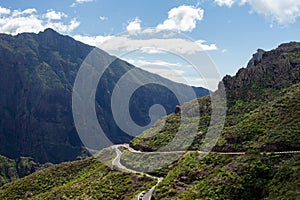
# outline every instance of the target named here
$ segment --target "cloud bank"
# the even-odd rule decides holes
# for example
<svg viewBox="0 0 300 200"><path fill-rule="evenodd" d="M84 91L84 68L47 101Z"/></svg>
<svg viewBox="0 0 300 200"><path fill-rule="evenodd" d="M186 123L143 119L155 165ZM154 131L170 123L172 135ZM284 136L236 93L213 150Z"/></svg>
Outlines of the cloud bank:
<svg viewBox="0 0 300 200"><path fill-rule="evenodd" d="M159 30L174 30L186 32L186 31L190 32L194 29L195 29L197 21L201 21L203 19L204 11L203 9L194 7L195 6L189 6L183 5L175 8L172 8L168 13L168 18L162 23L157 26L158 31Z"/></svg>
<svg viewBox="0 0 300 200"><path fill-rule="evenodd" d="M47 28L52 28L62 33L70 33L80 25L80 22L75 19L67 20L68 17L67 14L50 9L46 13L42 14L38 14L37 10L34 8L30 8L23 10L11 10L7 8L0 7L0 32L15 35L24 32L30 32L37 33Z"/></svg>
<svg viewBox="0 0 300 200"><path fill-rule="evenodd" d="M300 15L300 1L298 0L243 0L242 3L244 4L246 3L250 5L255 12L271 20L277 22L282 25L294 23L296 20Z"/></svg>
<svg viewBox="0 0 300 200"><path fill-rule="evenodd" d="M230 8L233 4L234 4L235 0L214 0L215 3L219 6L226 6Z"/></svg>
<svg viewBox="0 0 300 200"><path fill-rule="evenodd" d="M141 30L141 21L137 16L134 21L129 22L129 23L126 28L127 31L131 33L138 32Z"/></svg>
<svg viewBox="0 0 300 200"><path fill-rule="evenodd" d="M189 32L195 29L198 21L203 20L204 10L198 7L182 5L183 6L176 7L169 10L168 14L168 18L154 28L142 29L141 26L142 21L137 17L132 21L130 21L126 27L127 33L134 35L139 33L145 36L144 39L131 37L123 34L122 36L89 36L75 35L74 37L75 39L93 46L96 46L102 49L110 52L117 51L131 51L137 49L141 50L148 53L161 53L160 49L167 45L169 46L170 50L179 51L184 54L189 54L194 53L200 49L203 51L216 50L217 48L216 44L206 44L206 41L202 40L195 41L193 45L190 45L191 43L185 39L181 38L176 38L166 35L161 38L147 38L147 34L169 31ZM110 42L103 44L106 40L110 40Z"/></svg>
<svg viewBox="0 0 300 200"><path fill-rule="evenodd" d="M219 6L223 6L232 7L233 3L237 3L241 6L245 5L249 5L251 8L252 12L254 12L265 17L266 19L272 21L270 22L275 22L281 25L285 25L294 23L299 16L300 18L300 1L298 0L214 0L215 3Z"/></svg>
<svg viewBox="0 0 300 200"><path fill-rule="evenodd" d="M79 4L87 3L96 1L94 0L76 0L75 2L71 4L71 7L74 7L78 5Z"/></svg>

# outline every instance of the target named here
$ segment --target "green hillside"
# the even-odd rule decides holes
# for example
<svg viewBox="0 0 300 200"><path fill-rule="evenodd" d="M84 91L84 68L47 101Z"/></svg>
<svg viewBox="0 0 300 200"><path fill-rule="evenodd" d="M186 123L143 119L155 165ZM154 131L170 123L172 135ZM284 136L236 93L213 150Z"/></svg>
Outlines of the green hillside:
<svg viewBox="0 0 300 200"><path fill-rule="evenodd" d="M172 168L162 182L157 188L154 194L155 199L183 199L187 200L194 199L296 199L300 197L300 179L299 175L300 167L300 155L271 155L249 154L236 156L224 155L220 155L213 153L200 160L197 153L190 153L176 163Z"/></svg>
<svg viewBox="0 0 300 200"><path fill-rule="evenodd" d="M264 52L260 61L253 61L249 67L240 70L236 76L231 77L227 76L223 79L228 99L228 106L225 126L213 151L203 158L198 150L204 145L203 141L209 126L211 111L210 97L201 97L183 105L181 109L186 109L189 117L182 126L188 132L192 129L191 124L196 119L193 113L200 113L200 120L198 131L194 134L195 138L192 144L184 154L163 152L165 156L164 159L156 157L156 153L149 153L157 150L169 143L175 136L178 130L181 117L180 113L168 115L157 121L153 127L143 132L140 136L133 139L130 145L134 150L122 146L121 164L129 169L138 170L142 169L147 173L163 179L156 187L152 197L156 199L250 199L300 199L300 82L300 43L281 44L277 49L268 52ZM11 199L22 198L32 193L32 199L131 199L142 191L148 191L158 181L139 174L119 172L100 163L94 158L87 159L69 163L63 163L34 173L26 177L6 184L0 188L0 199ZM112 159L116 157L116 152L103 150L99 155L102 161L109 165ZM163 163L164 166L151 171L152 167ZM134 152L136 150L147 151L148 153ZM179 140L176 144L179 148L181 144ZM198 102L200 109L195 109Z"/></svg>
<svg viewBox="0 0 300 200"><path fill-rule="evenodd" d="M51 165L51 163L41 164L36 163L32 158L22 157L15 159L10 159L3 156L0 156L0 186L1 186L6 183L26 176L38 170L43 169Z"/></svg>
<svg viewBox="0 0 300 200"><path fill-rule="evenodd" d="M289 154L260 154L260 152L274 152L300 150L300 55L300 43L281 44L277 49L264 53L261 60L247 68L241 69L234 77L226 76L223 80L227 94L228 106L225 126L213 151L218 152L210 154L202 159L198 158L196 151L201 148L210 121L211 105L209 97L203 97L182 106L188 110L192 110L193 105L199 104L200 121L198 131L192 144L188 149L193 152L184 155L179 161L151 172L165 177L162 182L157 188L154 194L155 199L296 199L300 198L300 192L299 153ZM171 114L156 123L156 125L131 141L130 146L140 151L155 151L167 144L173 139L177 132L181 115ZM124 165L135 168L146 165L141 159L141 155L128 152L122 156ZM249 152L244 155L221 155L220 152ZM189 124L183 124L185 129Z"/></svg>
<svg viewBox="0 0 300 200"><path fill-rule="evenodd" d="M107 137L114 143L127 143L133 138L119 128L113 117L111 105L111 96L116 85L122 76L130 70L137 69L135 73L126 78L126 83L138 84L143 80L150 80L157 84L148 84L140 88L133 94L129 104L131 113L134 117L134 121L139 124L148 124L150 119L148 113L149 108L154 104L163 104L167 113L173 112L174 108L178 103L176 96L168 88L158 85L161 83L177 89L179 96L185 96L186 102L196 97L185 93L190 86L173 82L158 75L142 70L99 49L82 43L71 38L60 34L51 29L47 29L37 34L31 33L24 33L14 36L0 33L0 138L0 155L12 158L24 156L32 157L36 161L42 163L48 162L57 163L76 160L85 152L74 123L72 104L73 89L77 90L74 83L82 63L92 51L97 53L97 60L92 65L96 71L108 66L100 79L96 90L95 101L96 113L100 124ZM209 94L209 90L199 87L193 87L197 97ZM93 87L90 85L84 85L84 91ZM99 149L104 147L88 146L90 148ZM82 98L91 96L79 93ZM91 77L85 77L87 81ZM95 73L90 72L88 76ZM86 116L82 114L80 118Z"/></svg>
<svg viewBox="0 0 300 200"><path fill-rule="evenodd" d="M223 80L226 89L228 105L225 127L222 132L217 144L214 148L215 151L244 151L252 149L264 151L300 150L300 74L300 43L289 43L278 46L279 48L265 53L261 61L254 66L248 68L242 69L233 77L226 76ZM144 151L153 151L158 149L170 142L177 132L180 120L180 115L171 114L161 120L152 128L144 132L139 136L133 139L130 144L133 148ZM199 108L199 126L198 131L203 134L196 134L193 144L188 148L192 150L199 150L205 136L210 121L211 109L210 97L203 97L182 106L188 110L192 110L198 102ZM161 125L165 123L166 119L168 120L165 126ZM188 123L182 126L188 127Z"/></svg>
<svg viewBox="0 0 300 200"><path fill-rule="evenodd" d="M112 169L103 163L100 163L97 159L92 157L80 161L68 162L57 165L55 165L44 170L41 170L26 177L7 184L0 188L0 199L36 199L130 199L139 193L144 190L149 189L157 182L146 176L122 172ZM97 156L102 157L101 161L106 162L110 162L115 155L114 151L104 150Z"/></svg>

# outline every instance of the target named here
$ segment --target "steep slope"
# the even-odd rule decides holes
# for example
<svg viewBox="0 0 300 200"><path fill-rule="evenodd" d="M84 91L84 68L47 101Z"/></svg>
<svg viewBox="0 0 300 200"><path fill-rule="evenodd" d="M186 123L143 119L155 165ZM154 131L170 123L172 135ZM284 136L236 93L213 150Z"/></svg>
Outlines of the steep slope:
<svg viewBox="0 0 300 200"><path fill-rule="evenodd" d="M32 158L21 157L13 160L14 159L9 159L3 156L0 156L0 186L1 186L6 183L26 176L38 170L43 169L51 165L51 163L47 163L43 165L34 162Z"/></svg>
<svg viewBox="0 0 300 200"><path fill-rule="evenodd" d="M248 67L240 69L234 77L226 76L222 79L225 86L228 100L234 102L237 100L244 100L248 101L259 100L263 100L268 99L268 97L272 98L271 94L275 93L279 90L290 86L300 81L300 42L291 42L290 43L282 44L277 48L273 50L265 52L258 50L261 53L258 60L255 53L254 56L249 62ZM253 59L256 59L256 63L250 64Z"/></svg>
<svg viewBox="0 0 300 200"><path fill-rule="evenodd" d="M52 162L56 163L64 161L77 159L83 152L82 145L74 125L72 113L72 89L79 67L88 54L92 51L93 47L81 43L67 36L60 35L51 29L47 29L39 34L24 33L14 36L0 34L0 150L0 154L12 158L23 156L29 156L40 162ZM110 104L110 98L115 84L123 74L134 67L128 63L112 57L99 49L102 60L96 64L100 66L104 65L105 61L111 59L116 59L104 74L98 85L96 96L96 108L99 122L110 140L116 143L128 142L132 137L120 130L113 119ZM172 112L178 101L172 92L165 88L150 84L140 89L134 94L130 106L134 118L140 125L149 123L148 108L154 103L163 103L168 113ZM153 80L168 81L159 76L140 70L140 74ZM198 96L207 95L209 91L202 88L194 88ZM169 81L169 83L183 92L187 86Z"/></svg>
<svg viewBox="0 0 300 200"><path fill-rule="evenodd" d="M217 144L212 151L216 151L199 160L199 154L194 150L199 150L205 136L210 119L210 97L203 97L184 105L189 109L198 102L200 106L200 116L199 132L190 148L191 152L187 153L177 162L156 170L152 173L165 177L154 192L154 199L299 199L300 195L299 153L275 154L269 154L259 152L274 152L300 150L300 66L300 43L293 42L281 45L276 49L268 52L260 51L261 55L252 59L247 68L241 70L233 77L226 76L223 80L228 97L228 108L225 127L222 132ZM170 142L176 133L180 116L172 113L160 121L153 127L132 140L130 146L138 150L147 151L154 151ZM129 152L122 158L124 164L128 166L140 166L144 164L142 159L138 160L141 154L137 156ZM246 155L236 155L235 152L246 152ZM222 152L229 152L229 155L223 155ZM167 124L163 126L167 118Z"/></svg>
<svg viewBox="0 0 300 200"><path fill-rule="evenodd" d="M215 150L222 151L243 151L249 149L257 149L261 151L273 151L296 150L300 150L300 94L300 82L287 88L280 90L277 95L272 95L274 99L260 104L253 110L236 116L235 120L237 123L230 126L226 126ZM246 103L241 101L235 104L236 109Z"/></svg>
<svg viewBox="0 0 300 200"><path fill-rule="evenodd" d="M32 174L24 178L12 182L5 185L0 188L0 199L51 199L127 199L131 199L140 193L141 191L150 189L157 181L143 175L126 173L114 170L101 163L93 157L82 160L58 164ZM115 155L115 151L112 151L105 149L97 156L103 156L106 160L102 159L103 162L111 161Z"/></svg>
<svg viewBox="0 0 300 200"><path fill-rule="evenodd" d="M296 80L284 86L276 88L265 88L263 96L257 96L256 92L262 92L256 88L249 91L240 90L246 94L255 94L255 99L243 99L244 94L236 94L231 91L231 100L228 110L225 128L214 151L203 157L197 151L202 144L202 140L209 124L211 110L209 97L203 97L185 104L189 111L193 111L194 105L199 101L201 118L198 133L190 149L176 161L156 170L151 172L155 176L164 177L153 193L153 199L290 199L300 199L299 152L271 153L269 152L278 151L299 150L300 138L299 139L300 82ZM97 173L92 169L94 165L93 158L82 161L61 164L52 169L46 170L46 176L42 176L37 172L29 176L5 185L0 188L0 197L20 198L28 191L32 192L36 198L48 198L71 197L86 198L92 197L99 198L117 198L111 188L115 188L115 180L122 180L116 190L122 195L119 199L124 199L134 193L150 187L152 180L145 180L141 183L136 183L125 178L125 174L117 172L119 179L114 176L107 176L112 180L108 183L98 176L98 172L103 173L104 168L97 168ZM175 134L180 116L174 113L165 117L151 128L145 131L142 135L147 137L138 137L131 141L131 147L145 151L156 150L170 141ZM165 160L154 160L146 164L143 155L152 155L125 150L121 158L121 163L128 168L137 169L144 165L154 165ZM300 58L296 53L292 52L293 57L289 60L293 63ZM103 162L110 160L114 155L108 152ZM140 190L135 188L136 192L132 191L133 184L141 184ZM287 82L289 78L280 77L279 82ZM86 192L96 190L107 196L97 196L101 193ZM238 156L235 151L246 151ZM129 193L124 194L122 188L126 188ZM79 166L85 162L84 170ZM34 187L29 187L31 182L35 183ZM232 77L233 81L240 77ZM112 185L109 191L105 190ZM256 66L250 65L250 69ZM169 155L174 157L176 153ZM77 177L69 179L65 177ZM264 82L264 80L257 79L259 81ZM221 152L226 150L227 154ZM102 191L98 186L103 187ZM92 184L87 183L91 180Z"/></svg>
<svg viewBox="0 0 300 200"><path fill-rule="evenodd" d="M250 149L256 149L262 151L300 150L300 106L300 43L291 42L293 43L283 44L276 49L262 54L262 58L249 67L241 70L233 77L226 76L223 80L226 90L228 101L228 107L225 126L219 139L217 144L214 148L215 151L244 151ZM180 116L172 114L166 118L170 119L166 125L161 130L161 124L164 124L165 119L163 119L152 128L146 131L131 141L131 146L137 149L149 151L156 150L170 141L175 134L178 121ZM200 122L198 130L204 134L197 135L190 149L195 150L200 149L210 121L210 101L209 97L203 97L198 99L200 118ZM197 101L193 101L185 105L190 111Z"/></svg>
<svg viewBox="0 0 300 200"><path fill-rule="evenodd" d="M196 158L200 155L196 153L189 153L177 163L172 166L171 169L154 193L154 199L182 199L186 200L193 199L264 199L298 199L300 196L299 190L300 186L299 172L300 168L299 154L295 155L262 155L255 153L251 153L239 156L211 154L202 159Z"/></svg>

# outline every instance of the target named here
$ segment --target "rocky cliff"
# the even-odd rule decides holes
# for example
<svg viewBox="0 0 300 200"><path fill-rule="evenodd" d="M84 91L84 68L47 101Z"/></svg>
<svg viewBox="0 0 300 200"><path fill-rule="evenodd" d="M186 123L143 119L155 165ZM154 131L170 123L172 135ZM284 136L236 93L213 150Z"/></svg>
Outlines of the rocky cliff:
<svg viewBox="0 0 300 200"><path fill-rule="evenodd" d="M267 52L259 51L258 54L251 59L248 65L249 67L240 69L235 76L232 77L227 75L223 78L223 82L225 86L228 99L241 99L245 100L258 99L265 99L268 93L290 86L300 80L300 43L294 42L283 44L277 48L273 50Z"/></svg>

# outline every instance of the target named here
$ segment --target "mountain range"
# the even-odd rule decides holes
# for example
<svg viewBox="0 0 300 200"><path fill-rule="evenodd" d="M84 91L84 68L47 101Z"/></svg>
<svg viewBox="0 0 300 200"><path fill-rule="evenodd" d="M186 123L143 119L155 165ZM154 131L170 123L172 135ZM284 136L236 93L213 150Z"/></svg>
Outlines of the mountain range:
<svg viewBox="0 0 300 200"><path fill-rule="evenodd" d="M262 58L253 65L240 69L235 76L225 76L222 81L226 89L227 105L227 114L224 128L218 142L214 148L217 151L245 151L251 149L266 151L300 150L300 112L299 96L300 66L300 43L294 42L280 45L278 48L263 53ZM157 129L154 129L146 131L131 141L131 146L137 149L149 151L157 150L174 137L176 124L178 116L171 115L167 117L172 123L156 134ZM211 108L210 97L202 97L187 106L191 107L197 103L200 105L200 123L198 131L204 134L197 135L190 149L199 149L205 137L210 122ZM160 127L159 122L155 126ZM152 138L146 135L154 135ZM160 123L164 123L164 118Z"/></svg>
<svg viewBox="0 0 300 200"><path fill-rule="evenodd" d="M224 127L212 152L203 157L199 149L206 144L204 139L208 130L212 108L210 96L200 97L182 105L180 109L186 109L192 112L199 112L200 116L199 126L193 142L185 153L181 155L174 161L156 169L137 173L132 172L165 161L156 159L149 162L152 153L170 142L176 135L181 117L180 113L172 113L161 118L150 128L131 140L128 148L123 147L117 148L121 154L119 163L131 171L123 172L116 169L117 166L112 166L118 157L118 151L112 147L101 150L97 155L76 161L63 163L50 166L45 169L33 168L38 171L22 178L15 180L0 187L0 199L129 199L134 199L143 191L150 191L154 187L151 199L300 199L300 154L300 55L300 43L292 42L279 45L276 49L269 51L258 50L253 56L246 68L240 69L235 76L224 76L223 81L227 96L227 113ZM189 123L195 119L192 114L185 122L184 126L188 129ZM25 163L25 169L32 165ZM10 159L9 163L17 162ZM167 156L169 152L162 152ZM154 177L160 177L159 181Z"/></svg>
<svg viewBox="0 0 300 200"><path fill-rule="evenodd" d="M77 73L84 60L95 47L81 43L68 36L61 35L50 28L38 34L24 33L14 36L0 33L0 154L10 158L17 158L21 156L28 156L41 163L47 162L58 163L65 161L75 160L87 154L75 128L72 112L72 90ZM155 82L164 82L180 91L182 95L189 86L173 82L151 73L142 70L124 61L114 57L99 49L98 48L99 57L97 67L104 67L106 60L113 60L102 76L97 87L95 104L98 120L107 137L114 143L122 143L129 142L133 137L127 134L118 127L114 120L111 109L110 102L112 92L118 80L128 71L132 69L137 69L139 78L147 78ZM178 102L175 95L167 88L154 84L148 84L138 89L131 98L129 108L134 121L138 124L145 125L149 123L148 109L155 103L163 104L167 113L173 112ZM201 97L210 93L208 89L193 87L196 95ZM127 78L127 82L138 82L136 77L131 76ZM190 100L194 97L186 97Z"/></svg>

